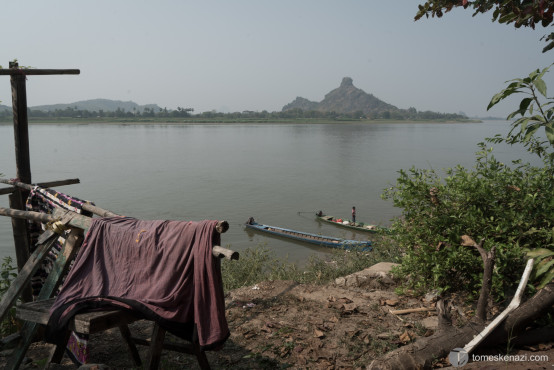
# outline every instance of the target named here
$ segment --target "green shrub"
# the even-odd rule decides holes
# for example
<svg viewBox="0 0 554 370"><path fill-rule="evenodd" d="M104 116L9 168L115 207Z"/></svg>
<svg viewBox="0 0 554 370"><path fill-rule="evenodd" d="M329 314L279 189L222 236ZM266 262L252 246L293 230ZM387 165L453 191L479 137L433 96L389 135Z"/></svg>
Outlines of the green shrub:
<svg viewBox="0 0 554 370"><path fill-rule="evenodd" d="M0 268L0 297L4 295L10 286L14 278L17 277L17 268L12 265L13 259L8 256L4 258L2 264ZM2 322L0 322L0 336L4 337L13 333L19 330L19 322L15 318L15 309L13 306L8 312Z"/></svg>
<svg viewBox="0 0 554 370"><path fill-rule="evenodd" d="M408 287L423 291L431 289L442 291L464 291L470 295L477 294L481 285L482 263L480 256L474 248L461 246L461 235L468 235L477 241L484 239L484 248L488 250L496 245L496 263L493 276L493 291L499 300L517 283L524 266L525 254L523 249L539 247L554 249L552 237L554 218L554 192L553 169L545 159L545 167L536 167L516 161L511 166L503 165L491 153L481 142L474 169L468 170L460 166L446 170L444 179L435 170L421 170L413 168L408 171L401 171L395 186L384 191L383 198L393 200L395 206L403 209L402 217L393 222L391 235L406 252L399 271Z"/></svg>

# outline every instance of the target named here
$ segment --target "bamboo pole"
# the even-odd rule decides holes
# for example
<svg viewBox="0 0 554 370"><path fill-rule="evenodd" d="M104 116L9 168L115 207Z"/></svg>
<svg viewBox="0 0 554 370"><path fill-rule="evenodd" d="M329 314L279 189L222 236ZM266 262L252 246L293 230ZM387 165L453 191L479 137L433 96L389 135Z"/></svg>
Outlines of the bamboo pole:
<svg viewBox="0 0 554 370"><path fill-rule="evenodd" d="M388 311L392 314L399 315L411 313L420 312L434 311L435 309L436 308L421 307L419 308L408 309L398 310L390 310Z"/></svg>
<svg viewBox="0 0 554 370"><path fill-rule="evenodd" d="M462 348L468 353L472 352L474 348L480 344L493 330L497 326L503 321L508 314L514 310L520 305L522 297L530 275L533 268L534 259L528 259L525 269L519 283L518 287L514 296L507 308L490 323L478 334L467 344Z"/></svg>
<svg viewBox="0 0 554 370"><path fill-rule="evenodd" d="M14 187L0 189L0 195L4 194L8 194L12 193L16 191L16 186L30 191L35 186L33 185L26 184L14 180L10 180L2 178L0 178L0 182L8 185L12 185ZM81 183L77 177L76 179L70 179L53 181L36 183L36 185L40 187L47 188Z"/></svg>
<svg viewBox="0 0 554 370"><path fill-rule="evenodd" d="M45 223L62 219L63 218L69 216L71 220L67 223L71 226L80 228L86 230L90 227L92 218L80 215L74 212L58 208L54 209L53 214L49 214L30 211L24 211L2 208L0 206L0 215L14 218L30 220L37 222ZM230 260L238 260L240 256L238 252L227 249L220 246L213 246L212 251L213 256L217 258L222 258L224 257ZM229 223L226 221L219 221L216 231L219 225L222 230L225 229L224 225Z"/></svg>
<svg viewBox="0 0 554 370"><path fill-rule="evenodd" d="M122 215L120 215L110 211L88 203L84 203L82 207L83 209L101 217L117 217ZM60 185L73 184L81 182L79 179L69 179L67 180L54 181L46 183L38 183L37 185L41 187L48 187ZM34 186L32 185L17 181L0 178L0 183L8 184L28 190L32 190ZM225 233L229 229L229 225L227 221L219 221L216 226L216 230L220 233ZM1 189L0 194L2 194L1 191L5 189Z"/></svg>

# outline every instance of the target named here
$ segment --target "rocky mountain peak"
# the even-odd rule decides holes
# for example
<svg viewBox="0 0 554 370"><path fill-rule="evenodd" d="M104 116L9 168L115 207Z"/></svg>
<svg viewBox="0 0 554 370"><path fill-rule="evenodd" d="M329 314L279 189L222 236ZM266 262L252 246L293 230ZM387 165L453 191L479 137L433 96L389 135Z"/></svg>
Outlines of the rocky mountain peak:
<svg viewBox="0 0 554 370"><path fill-rule="evenodd" d="M353 85L353 79L349 77L344 77L339 87L327 93L322 101L318 102L313 102L301 97L297 97L294 101L284 106L282 110L299 109L306 111L312 110L324 112L350 113L359 112L366 114L399 109L394 106L378 99L371 94L367 93Z"/></svg>
<svg viewBox="0 0 554 370"><path fill-rule="evenodd" d="M340 87L352 87L353 85L353 79L349 77L344 77L342 80Z"/></svg>

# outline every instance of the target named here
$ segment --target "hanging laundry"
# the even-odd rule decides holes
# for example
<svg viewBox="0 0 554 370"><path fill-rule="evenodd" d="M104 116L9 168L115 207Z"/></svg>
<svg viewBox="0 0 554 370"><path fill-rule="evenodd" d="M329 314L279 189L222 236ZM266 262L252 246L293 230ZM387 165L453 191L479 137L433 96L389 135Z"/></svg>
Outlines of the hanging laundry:
<svg viewBox="0 0 554 370"><path fill-rule="evenodd" d="M219 260L212 256L212 245L221 243L219 233L214 231L218 221L210 220L194 222L158 220L147 221L124 217L94 218L69 275L52 308L45 339L52 342L61 335L74 315L83 310L98 308L116 308L131 309L148 319L156 321L161 327L179 337L192 341L195 327L201 349L218 349L230 335L225 316L224 294Z"/></svg>

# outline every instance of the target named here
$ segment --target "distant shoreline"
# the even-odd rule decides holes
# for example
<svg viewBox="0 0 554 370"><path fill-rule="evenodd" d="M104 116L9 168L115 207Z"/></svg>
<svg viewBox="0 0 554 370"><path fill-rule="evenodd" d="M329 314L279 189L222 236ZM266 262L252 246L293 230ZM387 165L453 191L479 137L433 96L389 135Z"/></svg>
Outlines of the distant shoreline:
<svg viewBox="0 0 554 370"><path fill-rule="evenodd" d="M320 119L291 119L273 120L255 119L249 120L247 119L235 120L197 118L182 119L170 119L166 118L154 119L92 119L88 118L84 119L73 118L61 119L31 119L29 121L29 125L133 125L169 125L173 126L186 125L209 125L256 124L329 124L352 123L370 124L381 123L391 123L395 124L406 123L414 124L425 123L451 124L452 123L481 123L484 121L478 119L456 120L399 120L387 119L365 120L343 119L332 120ZM10 120L2 120L0 125L10 125L14 122Z"/></svg>

